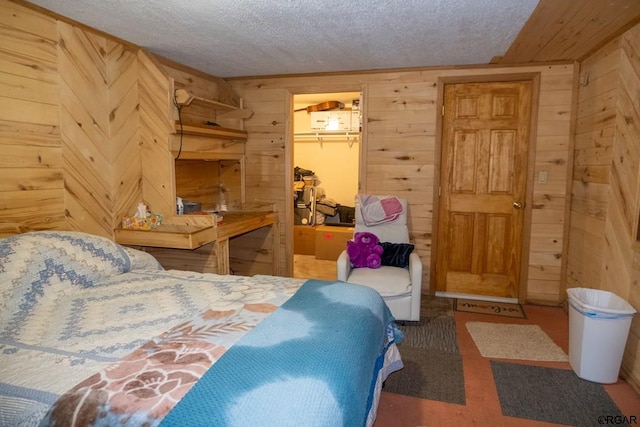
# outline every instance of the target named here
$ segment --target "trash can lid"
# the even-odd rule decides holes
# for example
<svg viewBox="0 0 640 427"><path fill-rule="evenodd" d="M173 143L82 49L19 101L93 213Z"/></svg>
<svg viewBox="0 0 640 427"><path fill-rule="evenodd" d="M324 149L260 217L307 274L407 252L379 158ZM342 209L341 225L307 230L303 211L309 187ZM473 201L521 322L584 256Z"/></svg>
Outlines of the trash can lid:
<svg viewBox="0 0 640 427"><path fill-rule="evenodd" d="M622 298L612 292L588 288L571 288L567 289L567 293L570 299L580 307L587 310L591 310L597 312L616 314L632 315L636 313L635 308Z"/></svg>

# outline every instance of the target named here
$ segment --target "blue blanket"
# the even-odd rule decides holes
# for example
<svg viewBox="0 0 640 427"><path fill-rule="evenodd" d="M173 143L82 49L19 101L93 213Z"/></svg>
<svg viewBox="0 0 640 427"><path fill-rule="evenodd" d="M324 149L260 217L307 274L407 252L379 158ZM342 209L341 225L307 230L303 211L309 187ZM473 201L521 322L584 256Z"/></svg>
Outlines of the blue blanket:
<svg viewBox="0 0 640 427"><path fill-rule="evenodd" d="M160 426L182 426L187 419L190 426L350 426L364 426L372 403L372 394L388 345L401 339L388 308L378 293L367 287L337 282L310 280L303 285L296 294L230 349L215 363L161 422Z"/></svg>

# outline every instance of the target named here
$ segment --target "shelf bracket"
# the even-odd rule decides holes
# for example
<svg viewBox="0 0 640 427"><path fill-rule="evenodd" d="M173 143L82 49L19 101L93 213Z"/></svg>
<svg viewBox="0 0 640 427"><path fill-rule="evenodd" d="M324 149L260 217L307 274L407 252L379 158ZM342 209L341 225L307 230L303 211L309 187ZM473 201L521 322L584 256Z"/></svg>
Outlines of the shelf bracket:
<svg viewBox="0 0 640 427"><path fill-rule="evenodd" d="M192 102L194 98L190 93L185 90L181 89L176 89L174 92L174 99L176 104L179 105L188 105Z"/></svg>

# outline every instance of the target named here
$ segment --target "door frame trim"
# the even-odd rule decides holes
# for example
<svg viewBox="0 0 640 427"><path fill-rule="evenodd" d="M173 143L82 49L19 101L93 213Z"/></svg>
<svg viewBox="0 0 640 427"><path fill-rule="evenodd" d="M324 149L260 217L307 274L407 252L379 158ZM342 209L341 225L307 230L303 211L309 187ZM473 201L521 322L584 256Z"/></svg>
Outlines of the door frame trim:
<svg viewBox="0 0 640 427"><path fill-rule="evenodd" d="M437 79L437 111L443 111L444 103L444 87L449 84L468 83L479 83L521 81L527 80L532 82L532 89L530 127L528 143L528 161L527 180L525 192L525 205L522 231L523 235L521 250L520 281L518 288L518 303L525 303L527 295L528 272L531 234L533 192L535 172L535 159L539 102L540 80L540 72L523 72L511 73L480 75L450 76L442 76ZM440 196L440 186L442 151L443 114L436 114L436 143L434 157L434 178L431 261L430 270L430 276L435 283L436 277L436 267L438 243L439 230ZM432 282L429 288L429 295L435 295L436 284Z"/></svg>

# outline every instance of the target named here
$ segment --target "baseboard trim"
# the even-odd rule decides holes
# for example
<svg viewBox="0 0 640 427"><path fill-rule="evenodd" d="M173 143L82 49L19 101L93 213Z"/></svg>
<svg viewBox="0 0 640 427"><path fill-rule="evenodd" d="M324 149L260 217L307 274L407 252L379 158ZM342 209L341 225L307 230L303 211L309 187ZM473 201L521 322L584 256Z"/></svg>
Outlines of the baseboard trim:
<svg viewBox="0 0 640 427"><path fill-rule="evenodd" d="M436 291L434 295L438 297L457 298L462 298L474 300L487 301L494 302L513 303L518 304L519 302L517 298L510 298L478 295L448 292L444 292Z"/></svg>

